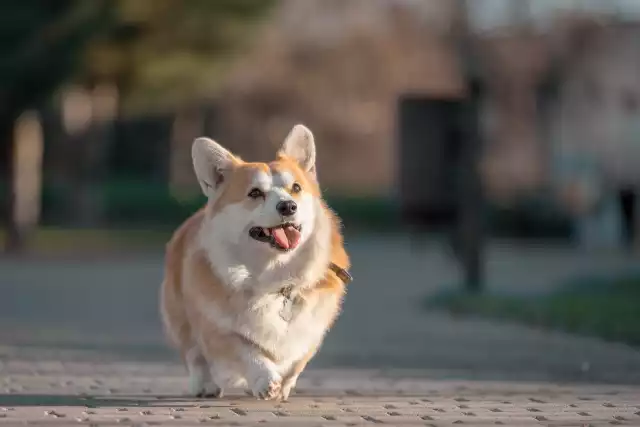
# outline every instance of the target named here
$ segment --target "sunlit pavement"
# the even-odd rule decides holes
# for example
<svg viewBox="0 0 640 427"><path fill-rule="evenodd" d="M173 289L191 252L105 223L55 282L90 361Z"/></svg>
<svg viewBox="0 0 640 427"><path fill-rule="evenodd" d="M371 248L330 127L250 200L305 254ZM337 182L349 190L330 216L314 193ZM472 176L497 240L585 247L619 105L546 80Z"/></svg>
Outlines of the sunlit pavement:
<svg viewBox="0 0 640 427"><path fill-rule="evenodd" d="M36 424L41 425L218 425L238 426L259 425L341 426L373 424L439 426L462 425L603 425L640 425L640 386L629 386L453 380L432 380L419 371L337 370L311 370L301 378L297 392L285 403L259 401L237 390L220 399L193 399L186 397L184 371L180 365L160 363L131 363L85 360L77 361L57 353L56 360L34 362L21 360L6 360L1 364L0 425Z"/></svg>
<svg viewBox="0 0 640 427"><path fill-rule="evenodd" d="M245 396L216 401L192 401L182 397L186 383L182 367L164 343L157 312L157 293L162 273L162 253L120 254L110 257L47 259L0 259L0 365L2 372L0 423L15 423L20 419L62 425L86 423L147 423L162 422L174 425L205 422L223 425L244 425L264 421L279 425L338 425L376 423L396 425L504 424L583 425L640 424L640 352L628 346L497 322L453 318L443 313L425 312L421 303L427 295L456 286L460 273L441 247L430 243L422 253L411 252L408 240L402 237L349 236L346 243L352 255L354 280L348 295L343 314L300 384L301 390L288 404L258 403ZM577 275L604 275L638 268L638 261L627 255L578 253L563 247L493 244L489 253L489 285L492 291L532 294L548 292Z"/></svg>
<svg viewBox="0 0 640 427"><path fill-rule="evenodd" d="M352 256L354 281L350 286L343 313L311 366L322 368L344 367L373 368L403 367L439 371L445 377L492 379L608 381L640 384L640 352L627 346L515 325L481 320L453 318L443 313L425 311L422 304L426 296L442 289L453 289L459 280L458 267L436 243L429 244L422 253L411 252L408 238L400 236L347 236L347 245ZM0 344L22 344L98 350L126 356L131 360L172 360L173 353L166 348L157 311L159 286L162 276L162 252L55 259L0 259ZM637 268L640 262L629 255L578 253L570 248L496 243L491 246L488 257L488 283L492 292L535 293L550 292L566 280L580 276L604 275Z"/></svg>

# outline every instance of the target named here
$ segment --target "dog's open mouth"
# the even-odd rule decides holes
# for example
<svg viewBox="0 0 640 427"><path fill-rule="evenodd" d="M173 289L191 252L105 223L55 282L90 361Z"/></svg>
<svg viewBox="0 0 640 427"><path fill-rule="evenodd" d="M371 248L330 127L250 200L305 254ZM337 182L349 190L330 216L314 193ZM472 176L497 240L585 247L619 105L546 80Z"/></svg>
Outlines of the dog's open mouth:
<svg viewBox="0 0 640 427"><path fill-rule="evenodd" d="M258 241L268 243L275 248L282 251L287 251L295 249L299 243L301 235L301 226L290 223L286 223L273 227L266 228L262 227L252 227L249 231L249 236Z"/></svg>

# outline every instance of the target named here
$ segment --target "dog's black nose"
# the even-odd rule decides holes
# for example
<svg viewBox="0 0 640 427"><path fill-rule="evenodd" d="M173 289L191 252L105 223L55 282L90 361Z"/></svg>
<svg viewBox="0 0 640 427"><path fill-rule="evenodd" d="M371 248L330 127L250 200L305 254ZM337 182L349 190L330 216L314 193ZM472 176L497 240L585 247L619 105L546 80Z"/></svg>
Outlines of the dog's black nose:
<svg viewBox="0 0 640 427"><path fill-rule="evenodd" d="M283 216L290 216L296 213L297 209L297 204L292 200L288 200L286 201L280 201L276 206L276 208L279 214Z"/></svg>

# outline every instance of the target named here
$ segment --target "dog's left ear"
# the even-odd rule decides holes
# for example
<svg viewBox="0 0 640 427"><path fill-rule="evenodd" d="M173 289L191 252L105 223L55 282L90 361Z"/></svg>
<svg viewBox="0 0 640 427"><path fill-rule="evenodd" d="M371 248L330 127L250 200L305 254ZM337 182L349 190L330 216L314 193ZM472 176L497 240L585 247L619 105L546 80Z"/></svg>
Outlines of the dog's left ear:
<svg viewBox="0 0 640 427"><path fill-rule="evenodd" d="M316 160L316 151L314 137L311 131L305 126L301 124L297 124L292 129L288 135L279 151L279 153L292 158L296 160L303 169L315 178L316 176L316 170L315 166Z"/></svg>

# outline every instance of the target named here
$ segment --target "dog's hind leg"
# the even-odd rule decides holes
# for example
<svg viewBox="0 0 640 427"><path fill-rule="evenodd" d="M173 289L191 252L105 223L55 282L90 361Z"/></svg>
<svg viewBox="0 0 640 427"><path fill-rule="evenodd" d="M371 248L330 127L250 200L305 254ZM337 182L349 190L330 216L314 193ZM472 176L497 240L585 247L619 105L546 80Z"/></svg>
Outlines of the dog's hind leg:
<svg viewBox="0 0 640 427"><path fill-rule="evenodd" d="M209 366L199 347L193 342L192 329L184 307L180 290L176 285L177 281L168 279L162 284L161 301L161 310L163 323L166 333L173 345L179 349L189 374L189 394L198 397L219 397L222 393L221 389L214 384L211 378Z"/></svg>
<svg viewBox="0 0 640 427"><path fill-rule="evenodd" d="M185 353L185 360L189 374L189 391L191 395L200 398L217 398L222 397L223 392L222 388L215 384L211 375L209 364L198 346L194 346Z"/></svg>

